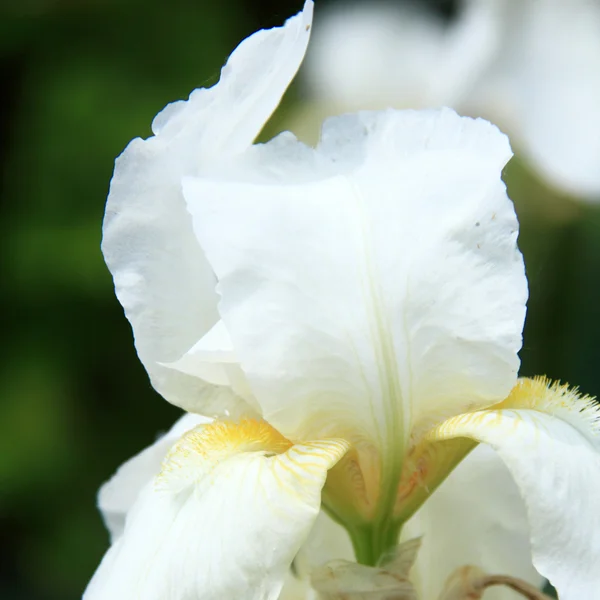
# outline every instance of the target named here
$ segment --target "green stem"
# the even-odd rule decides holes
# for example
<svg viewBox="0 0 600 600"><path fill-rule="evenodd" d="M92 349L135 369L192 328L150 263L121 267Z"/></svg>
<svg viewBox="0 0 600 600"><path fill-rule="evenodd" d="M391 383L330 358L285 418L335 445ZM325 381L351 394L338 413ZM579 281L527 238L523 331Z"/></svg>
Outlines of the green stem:
<svg viewBox="0 0 600 600"><path fill-rule="evenodd" d="M378 506L373 521L353 526L342 522L349 534L352 542L357 562L369 566L376 566L382 557L397 545L402 523L393 517L394 506L396 499L398 484L402 470L402 451L392 453L393 459L381 465L382 473Z"/></svg>
<svg viewBox="0 0 600 600"><path fill-rule="evenodd" d="M370 528L366 526L359 528L348 530L353 546L356 559L359 564L374 566L376 559L373 555L373 549L371 542Z"/></svg>
<svg viewBox="0 0 600 600"><path fill-rule="evenodd" d="M379 563L380 559L398 544L398 540L401 528L401 524L396 522L382 521L360 526L349 530L350 536L358 563L370 566L375 566Z"/></svg>

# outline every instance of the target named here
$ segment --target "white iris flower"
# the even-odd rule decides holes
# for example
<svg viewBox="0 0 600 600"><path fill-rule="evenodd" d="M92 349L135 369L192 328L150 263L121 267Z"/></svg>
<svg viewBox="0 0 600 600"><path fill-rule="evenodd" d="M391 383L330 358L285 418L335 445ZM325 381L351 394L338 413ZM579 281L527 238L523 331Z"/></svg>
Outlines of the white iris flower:
<svg viewBox="0 0 600 600"><path fill-rule="evenodd" d="M500 174L512 154L506 137L488 122L460 117L450 110L366 112L328 120L316 150L301 144L288 132L263 145L252 144L299 67L309 40L313 6L308 0L303 11L280 28L255 33L235 50L215 87L195 91L186 102L171 104L153 121L154 138L133 140L117 161L106 212L103 248L120 300L133 327L136 347L154 386L167 400L189 411L165 437L126 464L102 490L99 499L114 541L84 594L85 600L222 600L294 598L419 598L423 600L475 598L489 588L489 600L504 598L509 585L532 598L546 576L565 600L592 599L600 588L600 463L597 412L591 400L541 379L517 381L527 288L522 257L516 246L518 224Z"/></svg>

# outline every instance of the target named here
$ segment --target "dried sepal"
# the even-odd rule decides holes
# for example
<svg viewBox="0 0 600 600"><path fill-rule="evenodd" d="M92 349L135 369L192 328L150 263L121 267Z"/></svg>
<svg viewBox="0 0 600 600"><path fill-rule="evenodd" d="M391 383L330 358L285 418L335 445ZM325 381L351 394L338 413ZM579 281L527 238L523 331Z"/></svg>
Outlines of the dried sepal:
<svg viewBox="0 0 600 600"><path fill-rule="evenodd" d="M422 542L422 537L417 537L402 543L389 552L383 555L380 560L378 566L400 577L407 578L411 568L415 562L419 550Z"/></svg>
<svg viewBox="0 0 600 600"><path fill-rule="evenodd" d="M320 600L418 600L415 589L409 581L398 577L382 569L339 560L331 562L315 571L311 577L311 584L316 591Z"/></svg>

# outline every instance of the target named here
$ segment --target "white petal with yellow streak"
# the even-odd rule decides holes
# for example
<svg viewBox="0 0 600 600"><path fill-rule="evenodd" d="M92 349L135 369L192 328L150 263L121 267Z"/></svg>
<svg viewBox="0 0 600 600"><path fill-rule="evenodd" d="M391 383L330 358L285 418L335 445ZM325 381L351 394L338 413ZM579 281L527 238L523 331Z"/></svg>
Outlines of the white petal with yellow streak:
<svg viewBox="0 0 600 600"><path fill-rule="evenodd" d="M319 512L321 493L327 472L347 450L347 444L339 440L325 440L293 445L264 422L249 420L239 423L217 422L199 427L184 435L167 456L160 474L141 493L128 515L124 533L109 550L84 594L84 600L186 600L197 597L206 600L234 598L241 600L274 600L278 597L291 562L307 536Z"/></svg>
<svg viewBox="0 0 600 600"><path fill-rule="evenodd" d="M452 418L434 430L432 439L468 437L490 445L504 461L519 488L527 508L534 567L555 586L561 600L578 600L597 597L600 583L600 512L597 507L600 494L600 430L598 405L592 400L578 395L564 386L549 386L545 379L521 380L506 401L494 408Z"/></svg>

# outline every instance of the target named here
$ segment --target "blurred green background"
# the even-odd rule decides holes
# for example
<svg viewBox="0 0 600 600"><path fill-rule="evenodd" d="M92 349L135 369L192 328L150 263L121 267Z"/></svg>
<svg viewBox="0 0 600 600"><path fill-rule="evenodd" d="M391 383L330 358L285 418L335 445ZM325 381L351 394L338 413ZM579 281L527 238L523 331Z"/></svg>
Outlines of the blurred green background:
<svg viewBox="0 0 600 600"><path fill-rule="evenodd" d="M114 296L112 282L99 250L104 205L114 159L132 137L150 135L151 118L168 102L186 97L193 88L215 83L220 68L235 45L256 29L277 25L301 8L302 0L224 0L218 3L205 0L2 0L0 7L0 67L2 74L0 105L2 308L4 318L0 386L0 598L7 600L66 600L78 598L108 545L108 537L94 503L97 489L123 461L150 443L178 417L178 411L154 394L134 351L130 329ZM600 211L547 190L517 159L507 167L506 179L522 223L520 243L527 263L531 294L522 360L524 374L544 374L579 385L585 393L600 394ZM280 128L301 95L293 85L270 130ZM447 15L452 8L449 2L430 2Z"/></svg>

